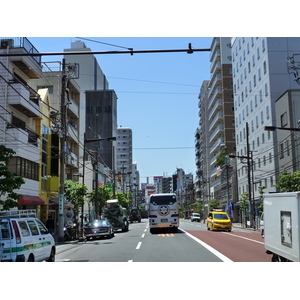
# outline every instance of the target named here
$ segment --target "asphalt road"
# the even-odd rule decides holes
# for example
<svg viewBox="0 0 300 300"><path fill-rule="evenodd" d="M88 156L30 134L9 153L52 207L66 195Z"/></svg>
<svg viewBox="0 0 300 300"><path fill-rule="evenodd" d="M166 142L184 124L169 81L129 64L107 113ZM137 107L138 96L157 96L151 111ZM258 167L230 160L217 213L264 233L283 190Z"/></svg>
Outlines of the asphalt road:
<svg viewBox="0 0 300 300"><path fill-rule="evenodd" d="M181 220L179 231L177 233L165 232L160 232L153 234L149 233L148 223L148 219L142 219L142 223L131 223L128 232L116 232L114 237L110 239L105 238L91 241L57 245L57 249L56 262L211 262L252 261L270 261L270 257L266 255L263 246L263 241L260 241L260 236L258 232L255 233L239 229L234 230L230 233L224 232L215 232L207 231L205 224L192 222L188 220Z"/></svg>

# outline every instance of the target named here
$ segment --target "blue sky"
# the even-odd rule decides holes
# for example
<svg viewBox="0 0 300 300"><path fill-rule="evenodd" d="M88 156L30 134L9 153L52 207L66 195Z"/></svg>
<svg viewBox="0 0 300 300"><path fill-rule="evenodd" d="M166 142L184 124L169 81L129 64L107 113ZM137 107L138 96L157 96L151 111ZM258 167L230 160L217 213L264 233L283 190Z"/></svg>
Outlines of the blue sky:
<svg viewBox="0 0 300 300"><path fill-rule="evenodd" d="M210 77L209 69L210 65L209 58L210 52L194 52L193 54L177 53L132 54L95 55L102 70L108 79L110 88L115 90L118 97L118 126L129 127L133 130L133 160L137 162L142 182L146 182L146 177L150 177L150 182L153 176L171 176L179 168L183 168L186 173L195 173L195 160L194 135L199 122L198 111L198 95L202 82ZM139 37L82 37L101 42L138 50L167 49L184 49L188 47L188 43L192 43L192 48L209 48L212 38L196 37L161 37L155 38L149 37L145 38ZM75 37L37 37L28 37L39 52L61 52L65 49L71 47L71 42L79 39ZM93 51L101 51L124 50L124 49L81 39ZM59 56L42 57L42 61L53 61L62 60Z"/></svg>

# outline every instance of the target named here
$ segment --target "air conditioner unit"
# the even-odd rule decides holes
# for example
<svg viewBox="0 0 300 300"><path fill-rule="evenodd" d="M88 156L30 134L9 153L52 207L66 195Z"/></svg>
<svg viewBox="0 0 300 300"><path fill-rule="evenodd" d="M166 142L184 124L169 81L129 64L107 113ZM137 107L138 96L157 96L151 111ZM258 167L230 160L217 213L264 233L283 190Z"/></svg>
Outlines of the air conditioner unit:
<svg viewBox="0 0 300 300"><path fill-rule="evenodd" d="M13 47L14 45L14 40L12 39L2 39L1 42L1 47L2 49L6 49L8 47Z"/></svg>

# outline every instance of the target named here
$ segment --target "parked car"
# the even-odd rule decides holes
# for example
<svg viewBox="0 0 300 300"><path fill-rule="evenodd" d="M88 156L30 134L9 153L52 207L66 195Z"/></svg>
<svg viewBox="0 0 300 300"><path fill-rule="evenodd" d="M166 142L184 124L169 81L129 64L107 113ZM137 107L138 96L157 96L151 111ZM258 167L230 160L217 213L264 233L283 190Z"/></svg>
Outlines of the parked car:
<svg viewBox="0 0 300 300"><path fill-rule="evenodd" d="M192 213L190 218L191 220L191 222L198 221L196 222L200 222L200 214L198 213Z"/></svg>
<svg viewBox="0 0 300 300"><path fill-rule="evenodd" d="M54 238L48 231L44 224L36 217L36 210L16 210L14 211L10 211L0 214L0 261L27 262L34 262L43 261L54 262L55 258L56 250Z"/></svg>
<svg viewBox="0 0 300 300"><path fill-rule="evenodd" d="M142 210L141 213L141 218L148 218L148 210Z"/></svg>
<svg viewBox="0 0 300 300"><path fill-rule="evenodd" d="M132 207L130 211L129 218L130 222L133 223L131 222L135 221L141 222L141 214L138 208L136 207Z"/></svg>
<svg viewBox="0 0 300 300"><path fill-rule="evenodd" d="M107 219L98 219L100 220L95 220L86 224L84 227L84 234L87 239L95 239L104 236L111 238L114 236L114 228L111 222Z"/></svg>
<svg viewBox="0 0 300 300"><path fill-rule="evenodd" d="M232 225L230 217L227 214L227 213L220 211L211 211L213 212L209 212L207 220L207 230L227 230L230 232L232 229Z"/></svg>

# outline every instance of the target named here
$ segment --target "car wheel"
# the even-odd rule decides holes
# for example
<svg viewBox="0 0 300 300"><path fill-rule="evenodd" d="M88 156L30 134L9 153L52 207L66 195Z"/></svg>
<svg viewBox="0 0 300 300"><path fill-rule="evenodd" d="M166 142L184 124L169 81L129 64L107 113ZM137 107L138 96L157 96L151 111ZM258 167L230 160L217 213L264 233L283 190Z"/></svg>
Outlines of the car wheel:
<svg viewBox="0 0 300 300"><path fill-rule="evenodd" d="M28 258L28 262L34 262L34 258L33 254L30 254Z"/></svg>
<svg viewBox="0 0 300 300"><path fill-rule="evenodd" d="M51 252L49 258L45 261L49 262L55 262L55 251L53 247L51 250Z"/></svg>

